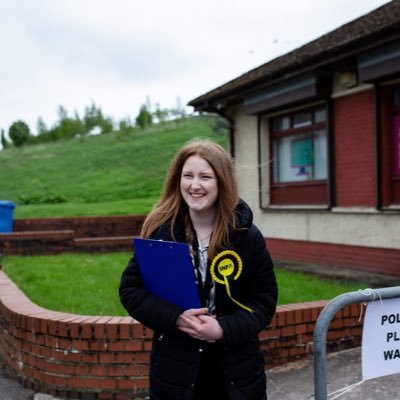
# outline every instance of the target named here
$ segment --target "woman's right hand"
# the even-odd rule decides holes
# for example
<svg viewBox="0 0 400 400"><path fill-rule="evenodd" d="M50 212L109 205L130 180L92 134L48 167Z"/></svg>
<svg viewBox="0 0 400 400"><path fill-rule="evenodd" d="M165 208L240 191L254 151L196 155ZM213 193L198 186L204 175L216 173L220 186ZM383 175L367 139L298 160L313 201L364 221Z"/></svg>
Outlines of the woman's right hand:
<svg viewBox="0 0 400 400"><path fill-rule="evenodd" d="M178 327L184 327L189 328L190 324L184 320L188 319L194 322L201 323L203 322L199 319L200 314L201 315L207 315L208 311L208 308L204 307L205 308L191 309L185 311L178 317L177 324ZM184 316L184 318L181 317Z"/></svg>
<svg viewBox="0 0 400 400"><path fill-rule="evenodd" d="M200 309L196 309L188 310L181 314L178 320L177 325L179 330L186 333L192 337L199 340L212 341L218 340L222 339L223 335L223 331L217 320L215 315L211 316L206 315L207 308Z"/></svg>

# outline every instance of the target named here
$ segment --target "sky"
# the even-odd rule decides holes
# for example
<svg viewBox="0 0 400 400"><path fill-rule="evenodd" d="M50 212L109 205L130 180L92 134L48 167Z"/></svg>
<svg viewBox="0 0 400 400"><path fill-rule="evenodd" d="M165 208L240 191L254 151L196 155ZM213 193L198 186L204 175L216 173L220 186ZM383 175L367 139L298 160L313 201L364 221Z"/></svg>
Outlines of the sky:
<svg viewBox="0 0 400 400"><path fill-rule="evenodd" d="M39 116L50 129L58 120L57 108L61 105L72 115L76 111L82 118L85 108L93 103L116 122L127 117L134 121L141 105L149 102L154 109L157 103L163 108L183 107L191 100L227 82L252 69L311 41L385 4L388 0L281 0L277 1L259 0L56 0L0 0L0 128L7 133L10 125L17 120L25 121L35 134ZM188 106L188 114L194 110Z"/></svg>

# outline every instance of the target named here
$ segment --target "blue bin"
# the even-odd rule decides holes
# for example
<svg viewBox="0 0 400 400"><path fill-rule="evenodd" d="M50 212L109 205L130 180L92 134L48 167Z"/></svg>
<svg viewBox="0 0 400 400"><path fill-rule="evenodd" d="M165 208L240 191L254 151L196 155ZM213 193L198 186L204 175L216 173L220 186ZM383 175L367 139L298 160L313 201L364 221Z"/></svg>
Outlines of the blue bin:
<svg viewBox="0 0 400 400"><path fill-rule="evenodd" d="M15 207L15 204L9 201L4 201L0 200L0 233L3 233L12 232L13 226L13 211Z"/></svg>

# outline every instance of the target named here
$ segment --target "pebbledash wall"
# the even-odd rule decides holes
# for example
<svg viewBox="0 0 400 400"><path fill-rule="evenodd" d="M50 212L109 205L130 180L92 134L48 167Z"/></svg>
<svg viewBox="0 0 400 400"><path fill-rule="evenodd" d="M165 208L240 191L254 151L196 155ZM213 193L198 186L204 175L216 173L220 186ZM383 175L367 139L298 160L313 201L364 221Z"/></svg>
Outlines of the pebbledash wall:
<svg viewBox="0 0 400 400"><path fill-rule="evenodd" d="M26 387L58 397L76 399L99 399L126 400L146 395L148 391L149 362L152 332L130 317L92 316L77 315L47 310L32 303L15 285L4 272L0 270L0 353L6 364L9 374L18 380ZM270 326L259 334L267 369L310 356L312 352L314 326L318 316L327 302L321 301L280 306ZM362 321L359 305L352 305L340 310L330 324L327 340L328 350L337 350L361 345Z"/></svg>

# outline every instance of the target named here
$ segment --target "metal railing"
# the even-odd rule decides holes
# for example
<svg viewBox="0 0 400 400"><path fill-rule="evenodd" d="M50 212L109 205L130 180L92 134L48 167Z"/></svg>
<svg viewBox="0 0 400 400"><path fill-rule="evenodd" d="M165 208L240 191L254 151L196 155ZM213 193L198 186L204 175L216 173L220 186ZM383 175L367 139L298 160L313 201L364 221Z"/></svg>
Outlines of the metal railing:
<svg viewBox="0 0 400 400"><path fill-rule="evenodd" d="M314 359L314 388L315 400L327 400L327 379L326 356L326 342L327 334L330 322L337 312L342 308L348 305L359 303L369 302L381 299L381 300L397 298L400 298L400 286L394 287L351 292L340 295L335 298L326 305L317 319L313 337Z"/></svg>

